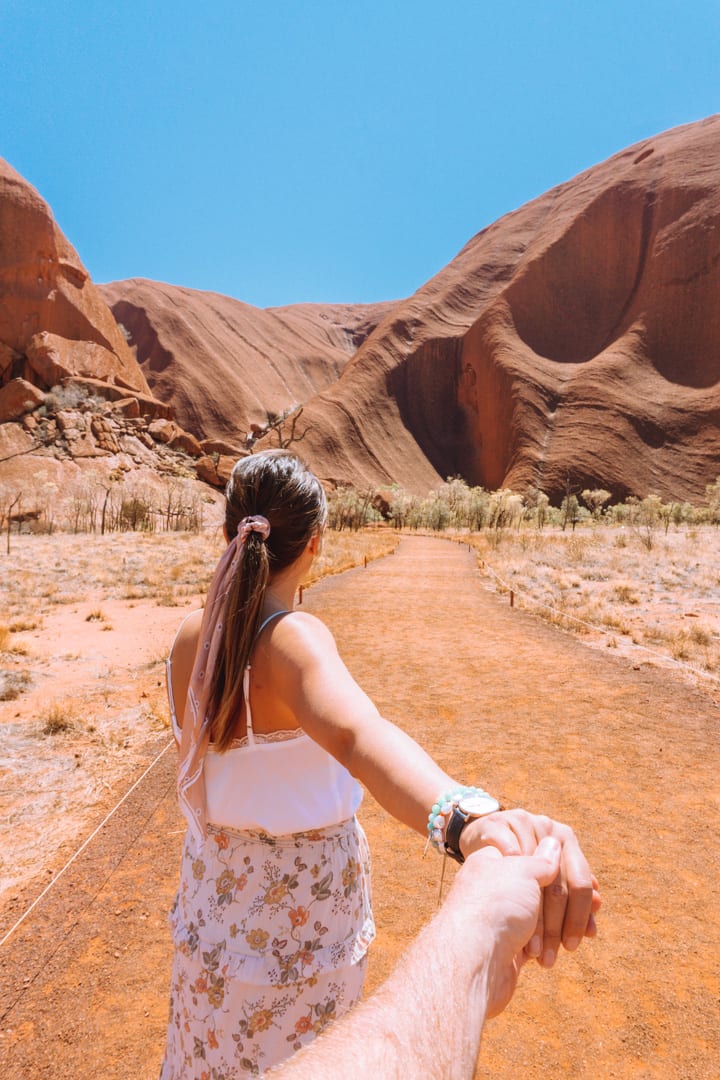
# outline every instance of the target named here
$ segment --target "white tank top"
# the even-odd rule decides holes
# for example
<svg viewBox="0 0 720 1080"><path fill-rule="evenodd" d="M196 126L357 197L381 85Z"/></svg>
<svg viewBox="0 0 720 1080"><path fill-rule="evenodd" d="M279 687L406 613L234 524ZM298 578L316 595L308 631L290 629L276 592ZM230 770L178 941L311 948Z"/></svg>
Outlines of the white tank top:
<svg viewBox="0 0 720 1080"><path fill-rule="evenodd" d="M274 732L268 735L255 734L252 725L249 690L250 668L248 663L244 675L247 735L222 754L209 747L204 760L208 824L240 830L258 830L276 836L328 827L353 817L362 800L362 788L345 767L304 732ZM179 746L182 731L178 725L171 681L171 654L166 663L168 693L173 733ZM276 612L261 624L256 639L271 620L287 612Z"/></svg>

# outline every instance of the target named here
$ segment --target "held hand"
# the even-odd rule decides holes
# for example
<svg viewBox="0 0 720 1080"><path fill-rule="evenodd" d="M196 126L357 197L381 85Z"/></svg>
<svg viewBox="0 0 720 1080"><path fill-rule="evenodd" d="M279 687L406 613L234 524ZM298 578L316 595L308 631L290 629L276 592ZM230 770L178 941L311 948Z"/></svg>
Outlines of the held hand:
<svg viewBox="0 0 720 1080"><path fill-rule="evenodd" d="M526 949L527 955L537 957L544 966L551 967L555 961L560 943L570 951L576 949L584 936L593 937L597 931L594 916L601 904L597 881L593 875L572 829L568 826L541 815L535 815L521 809L496 813L469 823L463 831L461 838L462 852L466 855L491 845L505 855L533 854L542 839L553 836L561 846L560 867L555 879L544 888L543 899L535 931Z"/></svg>
<svg viewBox="0 0 720 1080"><path fill-rule="evenodd" d="M466 917L472 920L480 935L481 948L486 960L485 974L487 981L487 1017L491 1018L503 1010L512 997L520 970L526 958L525 948L535 932L542 905L543 892L558 875L561 857L561 846L556 838L549 836L542 840L533 855L504 859L495 847L488 846L470 855L455 879L448 902L460 904ZM473 942L472 932L464 936L471 949Z"/></svg>

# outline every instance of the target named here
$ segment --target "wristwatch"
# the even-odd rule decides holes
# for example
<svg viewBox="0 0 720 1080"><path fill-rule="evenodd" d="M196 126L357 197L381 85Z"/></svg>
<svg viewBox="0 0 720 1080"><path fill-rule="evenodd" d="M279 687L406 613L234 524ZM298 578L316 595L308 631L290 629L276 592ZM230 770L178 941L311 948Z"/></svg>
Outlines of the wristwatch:
<svg viewBox="0 0 720 1080"><path fill-rule="evenodd" d="M499 802L491 796L485 793L465 796L454 806L445 831L444 849L447 854L460 864L464 863L465 858L460 849L460 837L464 827L471 821L496 812L501 809Z"/></svg>

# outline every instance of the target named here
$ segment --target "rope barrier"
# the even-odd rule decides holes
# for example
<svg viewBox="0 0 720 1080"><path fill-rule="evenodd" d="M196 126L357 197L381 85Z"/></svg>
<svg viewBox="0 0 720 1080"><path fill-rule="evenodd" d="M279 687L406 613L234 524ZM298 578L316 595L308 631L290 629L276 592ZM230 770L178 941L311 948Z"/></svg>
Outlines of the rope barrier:
<svg viewBox="0 0 720 1080"><path fill-rule="evenodd" d="M4 945L34 909L105 825L165 754L175 743L169 742L133 784L103 820L87 838L40 894L26 910L0 941L0 948Z"/></svg>
<svg viewBox="0 0 720 1080"><path fill-rule="evenodd" d="M77 850L10 929L0 941L0 948L5 944L35 908L89 844L164 755L175 743L171 741L165 746L137 780L133 784L109 813ZM299 591L299 604L302 604L303 585ZM367 566L367 555L364 559L365 568Z"/></svg>
<svg viewBox="0 0 720 1080"><path fill-rule="evenodd" d="M510 606L513 607L516 595L520 595L528 599L530 604L547 610L563 619L567 619L600 634L607 634L611 632L608 628L598 626L562 610L555 606L537 599L515 585L511 586L488 564L486 560L482 558L479 565L496 579L499 584L510 593ZM709 680L720 685L720 679L709 672L698 669L671 656L635 642L630 641L626 643L632 648L641 650L649 655L671 663L695 675Z"/></svg>

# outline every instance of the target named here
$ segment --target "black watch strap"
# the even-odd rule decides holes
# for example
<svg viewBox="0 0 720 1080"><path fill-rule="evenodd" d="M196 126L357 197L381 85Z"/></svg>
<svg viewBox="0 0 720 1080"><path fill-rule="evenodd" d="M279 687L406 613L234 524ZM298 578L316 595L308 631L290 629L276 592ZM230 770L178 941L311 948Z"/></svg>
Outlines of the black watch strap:
<svg viewBox="0 0 720 1080"><path fill-rule="evenodd" d="M465 859L460 849L460 837L463 829L469 820L470 816L463 813L457 806L453 806L452 813L446 827L445 836L444 849L447 854L460 864L464 863Z"/></svg>

